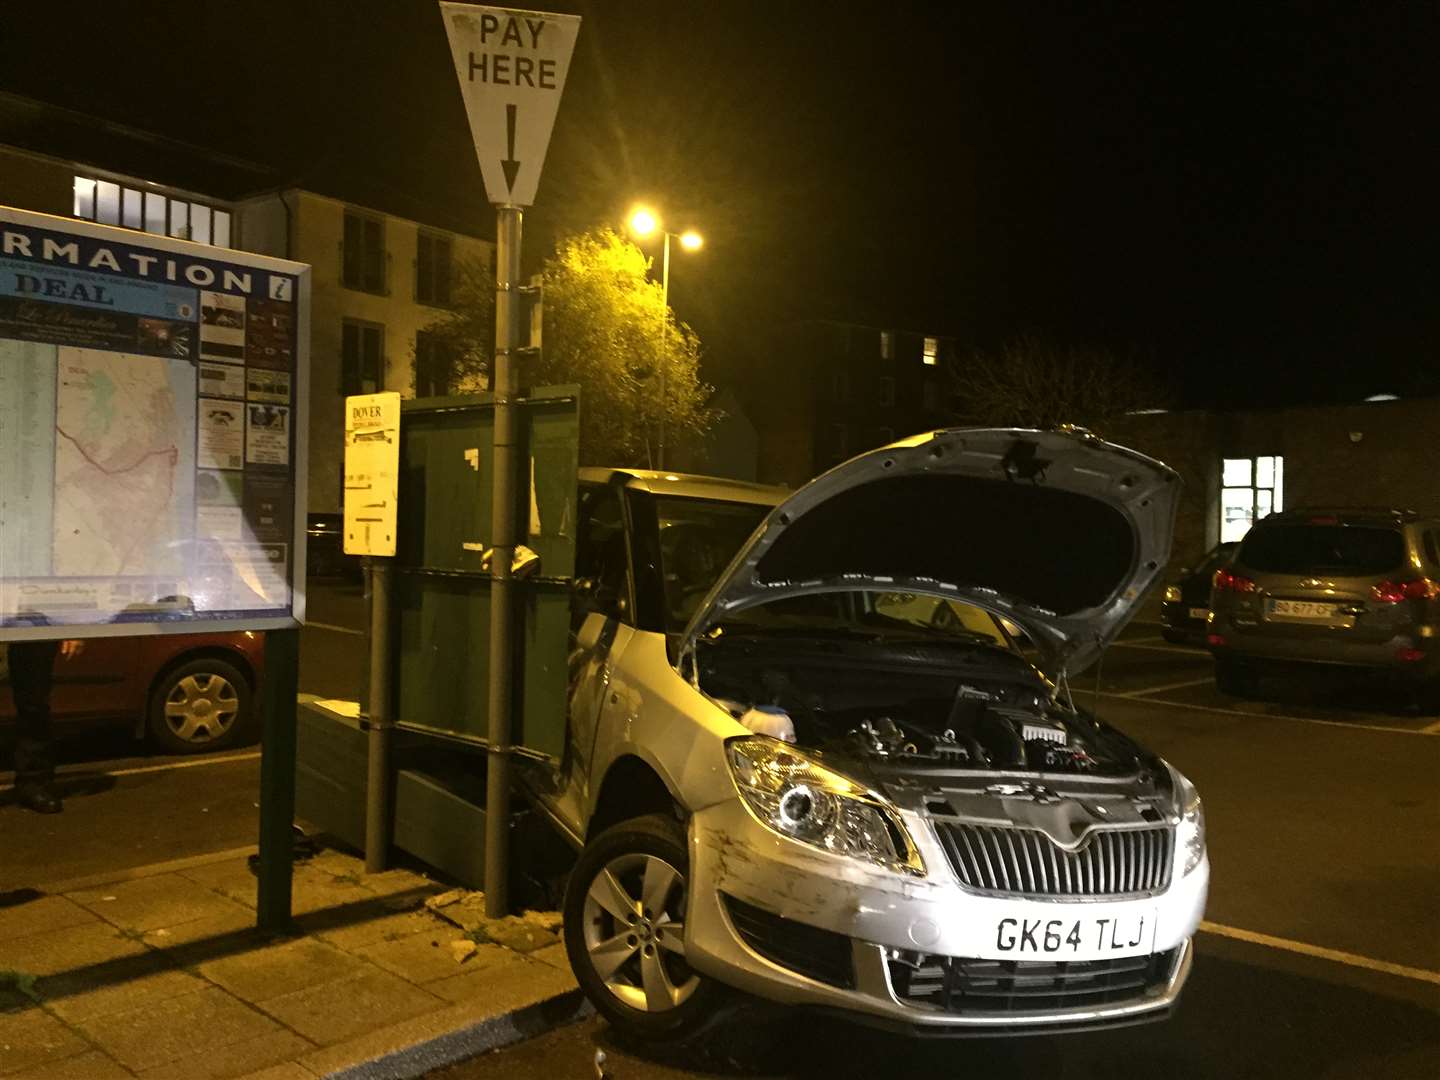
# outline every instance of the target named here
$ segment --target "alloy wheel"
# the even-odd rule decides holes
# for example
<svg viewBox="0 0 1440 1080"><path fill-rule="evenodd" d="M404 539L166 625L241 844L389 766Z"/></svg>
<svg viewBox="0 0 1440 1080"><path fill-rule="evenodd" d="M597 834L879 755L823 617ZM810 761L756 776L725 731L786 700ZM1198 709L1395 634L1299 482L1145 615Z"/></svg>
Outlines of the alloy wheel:
<svg viewBox="0 0 1440 1080"><path fill-rule="evenodd" d="M631 852L610 860L591 882L584 903L584 941L591 965L608 990L625 1005L643 1012L658 1013L677 1008L693 994L700 981L685 962L684 930L685 882L680 871L660 857Z"/></svg>

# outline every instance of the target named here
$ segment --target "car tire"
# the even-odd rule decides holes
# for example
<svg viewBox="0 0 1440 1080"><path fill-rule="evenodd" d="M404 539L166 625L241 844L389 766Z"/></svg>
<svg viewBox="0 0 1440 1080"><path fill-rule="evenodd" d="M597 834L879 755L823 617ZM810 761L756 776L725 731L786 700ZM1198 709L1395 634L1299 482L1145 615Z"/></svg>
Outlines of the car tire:
<svg viewBox="0 0 1440 1080"><path fill-rule="evenodd" d="M1181 644L1185 643L1187 639L1186 635L1183 631L1169 627L1163 627L1161 633L1162 638L1167 642L1174 644Z"/></svg>
<svg viewBox="0 0 1440 1080"><path fill-rule="evenodd" d="M147 716L147 728L150 741L159 749L172 754L208 753L233 747L249 737L255 716L253 688L245 675L233 664L217 657L206 657L189 660L163 673L151 691Z"/></svg>
<svg viewBox="0 0 1440 1080"><path fill-rule="evenodd" d="M569 878L564 905L564 936L567 953L577 981L597 1010L619 1031L646 1041L680 1041L699 1033L716 1017L725 990L718 984L693 972L684 961L684 929L689 879L688 850L684 826L669 816L656 814L625 821L606 830L584 848Z"/></svg>
<svg viewBox="0 0 1440 1080"><path fill-rule="evenodd" d="M1217 660L1215 668L1215 683L1220 692L1228 696L1246 698L1257 696L1259 687L1259 674L1254 668L1233 660Z"/></svg>

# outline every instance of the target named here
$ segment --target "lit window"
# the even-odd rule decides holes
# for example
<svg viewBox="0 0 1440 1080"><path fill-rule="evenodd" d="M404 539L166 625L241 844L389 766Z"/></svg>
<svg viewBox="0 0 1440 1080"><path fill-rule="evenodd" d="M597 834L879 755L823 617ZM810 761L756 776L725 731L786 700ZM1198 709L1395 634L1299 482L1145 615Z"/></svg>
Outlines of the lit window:
<svg viewBox="0 0 1440 1080"><path fill-rule="evenodd" d="M922 360L925 365L934 366L938 364L938 339L933 337L926 337L923 341Z"/></svg>
<svg viewBox="0 0 1440 1080"><path fill-rule="evenodd" d="M231 243L231 216L229 212L206 204L174 198L162 193L83 176L73 176L73 212L75 217L105 224L118 225L138 231L226 247Z"/></svg>
<svg viewBox="0 0 1440 1080"><path fill-rule="evenodd" d="M893 331L880 331L880 350L881 358L887 360L894 360L894 336Z"/></svg>
<svg viewBox="0 0 1440 1080"><path fill-rule="evenodd" d="M1221 520L1220 541L1229 542L1241 540L1256 520L1283 509L1283 458L1277 455L1246 458L1222 459Z"/></svg>

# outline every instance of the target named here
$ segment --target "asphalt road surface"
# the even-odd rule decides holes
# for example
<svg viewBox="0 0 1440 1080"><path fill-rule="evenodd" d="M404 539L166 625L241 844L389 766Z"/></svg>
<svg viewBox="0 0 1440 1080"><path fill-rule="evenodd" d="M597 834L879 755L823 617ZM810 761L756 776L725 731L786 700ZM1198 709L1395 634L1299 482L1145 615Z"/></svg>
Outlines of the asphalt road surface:
<svg viewBox="0 0 1440 1080"><path fill-rule="evenodd" d="M1102 714L1173 761L1197 782L1206 802L1213 879L1206 928L1198 938L1198 962L1176 1018L1165 1024L1080 1036L968 1042L913 1043L843 1025L806 1019L803 1039L785 1038L750 1053L760 1076L934 1075L1083 1077L1143 1075L1373 1077L1440 1076L1440 725L1440 717L1418 713L1403 697L1321 680L1267 684L1259 701L1235 701L1216 692L1205 653L1162 642L1154 628L1134 627L1106 656L1095 699ZM0 772L0 893L253 844L258 783L258 747L210 758L147 758L121 734L75 733L62 747L68 794L66 813L46 819L7 805L9 776ZM461 1066L449 1076L592 1077L595 1048L605 1049L615 1079L704 1075L706 1060L619 1046L602 1023L591 1021ZM310 591L310 623L302 634L301 689L325 697L354 697L363 671L363 599L357 586L321 586ZM1074 695L1087 704L1097 689L1094 671L1075 681Z"/></svg>

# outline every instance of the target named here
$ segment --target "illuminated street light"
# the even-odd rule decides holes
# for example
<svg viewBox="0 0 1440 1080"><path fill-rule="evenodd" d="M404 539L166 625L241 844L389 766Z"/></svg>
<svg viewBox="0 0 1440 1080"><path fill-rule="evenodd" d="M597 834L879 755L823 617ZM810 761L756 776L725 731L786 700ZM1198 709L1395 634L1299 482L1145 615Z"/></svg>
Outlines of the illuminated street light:
<svg viewBox="0 0 1440 1080"><path fill-rule="evenodd" d="M637 208L633 211L629 220L629 227L637 236L647 237L658 228L658 220L652 211L642 206Z"/></svg>
<svg viewBox="0 0 1440 1080"><path fill-rule="evenodd" d="M665 466L665 411L668 365L666 350L668 343L668 288L671 238L676 237L686 251L698 251L703 245L703 237L693 229L677 235L663 229L656 213L644 205L633 208L628 222L629 228L637 237L644 238L658 231L663 235L661 332L660 347L660 396L661 400L656 467L663 470Z"/></svg>

